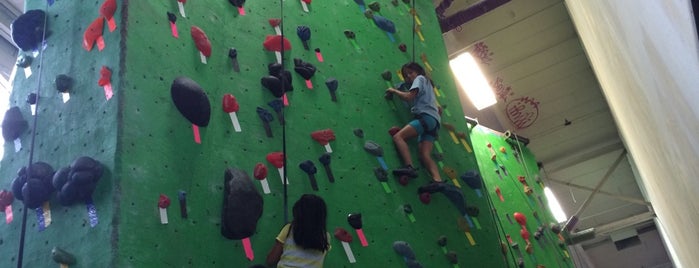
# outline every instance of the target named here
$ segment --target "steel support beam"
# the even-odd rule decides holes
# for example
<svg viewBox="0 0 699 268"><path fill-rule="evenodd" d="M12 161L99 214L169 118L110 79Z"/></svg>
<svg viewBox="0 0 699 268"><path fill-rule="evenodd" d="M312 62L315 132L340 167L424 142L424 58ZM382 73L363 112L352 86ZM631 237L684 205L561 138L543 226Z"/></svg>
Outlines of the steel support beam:
<svg viewBox="0 0 699 268"><path fill-rule="evenodd" d="M649 206L651 206L651 203L642 199L635 198L621 195L616 193L612 193L598 189L597 193L613 198L633 203ZM547 182L548 181L563 185L569 186L575 188L590 191L594 191L594 189L589 187L583 186L568 182L562 181L556 179L548 178Z"/></svg>

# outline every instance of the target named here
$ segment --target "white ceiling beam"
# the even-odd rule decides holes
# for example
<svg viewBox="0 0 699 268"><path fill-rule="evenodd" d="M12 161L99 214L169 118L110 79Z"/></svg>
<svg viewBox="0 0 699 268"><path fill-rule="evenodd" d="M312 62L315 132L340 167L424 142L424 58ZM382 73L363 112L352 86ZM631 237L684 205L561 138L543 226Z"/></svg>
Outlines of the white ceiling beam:
<svg viewBox="0 0 699 268"><path fill-rule="evenodd" d="M648 206L652 206L650 202L640 199L626 196L601 190L598 190L597 193L613 198L624 201ZM583 186L568 182L557 180L558 179L548 178L547 182L548 181L568 186L584 190L590 191L594 191L594 189L589 187Z"/></svg>
<svg viewBox="0 0 699 268"><path fill-rule="evenodd" d="M595 227L595 231L597 235L608 235L613 232L616 231L633 226L650 221L652 221L656 216L654 211L650 211L639 214L617 221L605 224Z"/></svg>
<svg viewBox="0 0 699 268"><path fill-rule="evenodd" d="M602 155L620 149L624 149L624 146L620 139L611 139L607 141L602 142L597 145L589 147L588 149L582 150L576 153L570 154L566 157L560 158L554 161L549 161L544 163L546 173L551 172L556 172L577 164L584 162L588 160L593 159Z"/></svg>

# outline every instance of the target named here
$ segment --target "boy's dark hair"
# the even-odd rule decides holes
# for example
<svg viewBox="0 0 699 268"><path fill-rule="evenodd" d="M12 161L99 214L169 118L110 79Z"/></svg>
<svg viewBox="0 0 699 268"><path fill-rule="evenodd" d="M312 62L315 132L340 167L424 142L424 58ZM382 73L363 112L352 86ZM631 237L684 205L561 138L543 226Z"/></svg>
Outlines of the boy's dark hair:
<svg viewBox="0 0 699 268"><path fill-rule="evenodd" d="M405 71L405 69L409 69L414 71L419 75L424 76L433 86L434 84L431 79L426 73L425 69L422 66L415 62L408 62L401 67L401 73L404 78L407 82L407 77L408 77ZM407 85L408 87L411 85Z"/></svg>
<svg viewBox="0 0 699 268"><path fill-rule="evenodd" d="M322 198L316 195L310 194L304 194L294 205L292 211L294 220L291 225L294 240L296 244L305 249L314 249L322 251L327 251L329 247L326 228L327 210L326 204Z"/></svg>

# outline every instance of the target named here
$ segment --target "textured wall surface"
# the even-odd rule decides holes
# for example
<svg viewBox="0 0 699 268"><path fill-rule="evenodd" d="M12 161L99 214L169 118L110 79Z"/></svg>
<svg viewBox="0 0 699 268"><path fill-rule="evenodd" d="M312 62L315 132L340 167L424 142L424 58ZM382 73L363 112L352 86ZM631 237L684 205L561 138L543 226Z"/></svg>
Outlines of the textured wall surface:
<svg viewBox="0 0 699 268"><path fill-rule="evenodd" d="M452 168L469 204L480 208L481 214L470 219L475 223L467 236L457 223L462 214L441 194L433 194L431 204L420 203L416 189L430 180L423 167L419 177L403 187L389 174L388 193L372 172L380 166L377 158L362 149L366 140L381 144L389 170L401 165L387 130L392 126L403 126L410 118L406 105L398 100L387 102L382 96L387 85L380 73L390 70L393 84L401 82L396 71L415 55L417 61L431 67L430 74L438 88L438 100L445 109L442 122L454 125L457 132L468 132L448 66L445 50L431 3L416 3L424 41L411 31L414 22L404 3L380 2L380 14L396 23L395 42L368 20L354 1L312 2L304 13L300 1L284 1L283 10L278 4L255 1L246 4L244 17L228 1L186 2L186 19L179 15L177 2L118 1L115 32L104 31L106 49L87 52L80 47L82 33L96 16L101 3L76 5L60 0L48 9L52 34L44 51L43 88L49 88L56 74L67 73L77 80L70 102L63 104L57 91L43 90L40 112L34 157L58 168L84 154L105 163L106 171L94 196L101 223L90 228L84 204L64 208L53 204L53 225L38 233L33 211L28 219L25 267L51 266L50 249L56 245L76 255L77 267L241 267L262 263L295 200L304 193L317 193L328 203L328 232L342 226L355 236L351 246L358 263L350 264L339 241L333 238L331 251L326 258L326 267L399 267L405 262L391 247L394 241L406 241L413 247L417 260L426 267L451 266L437 240L442 235L448 238L447 250L456 252L462 266L501 267L507 266L500 250L503 229L489 213L489 198L480 198L457 177L467 171L479 168L475 156L487 161L479 167L490 171L488 150L481 143L473 154L467 137L460 139L442 127L437 153L444 155L439 166ZM250 239L256 259L247 260L240 240L226 240L220 233L224 169L231 167L246 171L251 177L256 163L267 165L271 194L263 194L264 210L255 234ZM275 33L267 20L281 17L283 31L293 48L284 54L284 67L292 72L294 90L288 93L289 106L284 109L285 123L283 127L268 103L276 98L260 84L260 78L267 75L267 65L275 61L275 54L263 49L264 38ZM180 76L190 77L204 89L211 104L210 125L200 128L201 145L194 142L191 124L179 113L170 96L171 81ZM15 257L19 239L21 202L15 201L15 222L0 225L0 254ZM337 138L329 143L333 150L331 165L336 181L330 184L318 159L326 149L311 138L312 131L332 128ZM0 172L3 185L9 185L17 168L27 164L28 147L15 154L11 142L7 142ZM24 99L37 86L37 76L16 79L12 100L30 118ZM192 25L203 29L211 42L212 54L204 65L189 33ZM233 94L241 105L237 115L243 132L234 131L230 118L220 107L225 93ZM286 171L289 183L285 192L276 168L264 159L268 153L285 150L287 157ZM97 82L102 64L111 68L115 97L107 101ZM294 57L317 66L310 90L293 68ZM349 213L361 213L369 246L362 247L346 218ZM298 166L305 159L315 162L319 191L312 191L308 177ZM270 125L274 137L268 137L255 108L263 107L276 116ZM161 224L157 203L161 193L173 200L168 210L169 224ZM302 24L311 28L310 51L304 50L295 29ZM325 81L330 78L338 79L337 102L332 102ZM177 192L186 191L188 218L181 218ZM241 72L233 72L227 49L236 47ZM173 37L166 13L176 13L179 38ZM402 207L411 204L416 222L411 222ZM538 263L555 263L539 249ZM344 36L345 29L356 32L355 44ZM319 63L314 48L320 49L325 60ZM363 129L364 137L355 136L354 129ZM29 145L30 131L20 138ZM398 49L399 43L407 44L407 53ZM524 206L524 202L512 202L511 206ZM549 216L539 208L541 218ZM445 180L455 183L442 171ZM509 254L506 262L515 263ZM254 182L262 195L259 181ZM483 178L494 180L491 173Z"/></svg>
<svg viewBox="0 0 699 268"><path fill-rule="evenodd" d="M103 36L106 46L100 53L96 47L90 52L81 48L83 34L88 25L99 16L100 2L81 4L78 9L67 1L61 1L48 8L48 28L50 32L43 53L24 52L29 55L36 55L31 65L32 75L26 78L23 70L18 70L10 100L10 106L18 106L31 127L35 123L26 97L31 93L40 92L36 121L36 131L26 130L20 137L22 149L16 153L12 140L4 143L4 156L0 164L0 180L2 189L8 190L19 169L29 164L32 136L36 133L34 145L33 162L46 162L56 169L68 166L79 156L88 156L103 163L105 172L98 184L93 196L99 223L91 228L85 203L65 207L58 204L54 198L49 202L51 222L44 231L38 232L39 224L36 211L28 210L23 263L25 267L47 267L58 265L51 260L51 249L56 246L76 255L81 267L99 267L110 262L113 257L112 249L116 242L112 238L115 202L115 188L118 178L113 176L117 141L118 125L117 121L118 107L114 99L107 101L103 89L97 84L102 66L106 66L114 72L111 78L114 89L120 86L119 67L121 35L118 28L114 33L105 29ZM10 224L0 223L0 252L4 257L0 262L1 267L15 267L17 262L23 210L22 202L16 199L13 204L14 219ZM73 78L73 86L70 92L70 100L64 103L60 92L55 89L55 77L61 74L65 74ZM33 1L25 9L46 9L46 2ZM122 13L120 8L116 16Z"/></svg>
<svg viewBox="0 0 699 268"><path fill-rule="evenodd" d="M404 262L391 248L393 241L402 240L411 244L420 262L426 265L449 265L436 241L441 234L451 238L449 248L458 252L462 260L475 259L476 252L469 252L467 239L456 227L457 210L443 197L435 196L432 203L426 206L419 202L416 192L418 186L428 182L426 173L406 187L400 185L391 177L388 183L392 193L387 194L372 172L379 165L376 158L363 150L364 141L372 140L383 146L389 168L400 166L387 131L393 125L402 126L409 117L403 104L395 99L396 111L382 97L386 84L380 74L385 70L391 70L394 84L400 82L395 71L412 57L411 48L406 54L397 49L400 42L412 48L412 20L404 3L395 8L388 2L382 3L381 14L396 23L395 43L360 12L360 7L352 1L311 3L309 13L303 12L299 1L285 1L283 18L278 4L255 2L245 5L247 14L241 17L229 3L186 4L187 19L178 18L179 40L171 36L165 13L177 11L174 3L150 3L130 1L129 6L125 85L122 145L123 152L122 191L119 266L186 265L261 263L284 221L284 201L281 180L274 167L264 159L268 153L282 150L282 131L286 132L288 195L289 208L302 193L313 192L306 175L297 167L303 160L312 160L320 171L316 176L320 189L317 193L326 199L329 207L328 228L342 227L352 231L346 220L348 213L362 213L369 247L361 247L356 238L351 245L360 266L396 266ZM258 233L250 238L257 258L252 262L246 261L240 241L228 241L219 234L220 207L223 190L223 172L226 167L240 168L250 173L257 162L267 165L272 194L264 195L264 213L258 225ZM312 79L314 89L307 89L301 76L293 74L293 92L287 93L290 104L284 111L286 123L284 131L277 118L270 124L274 137L268 138L255 111L256 106L271 110L267 103L275 98L260 83L260 77L267 75L267 65L275 60L274 53L265 51L262 46L265 36L275 34L268 22L272 18L282 18L282 29L293 47L284 57L285 67L291 71L294 57L313 64L319 69ZM187 76L198 82L208 94L213 109L210 126L201 129L202 144L194 144L189 123L180 115L169 99L169 87L176 76ZM418 7L425 29L431 25L435 31L424 31L425 44L416 36L415 44L417 61L423 52L435 69L433 79L448 93L439 100L457 107L447 95L455 96L443 49L427 49L443 46L428 4ZM188 191L190 214L186 221L173 214L170 225L159 225L154 203L159 192L174 197L178 190ZM333 149L331 165L336 178L336 183L329 183L317 158L326 150L311 138L311 132L329 128L335 132L336 140L329 143ZM447 146L450 138L443 132L445 163L460 171L475 167L473 158L461 145ZM212 56L204 66L189 34L190 26L197 26L206 33L212 44ZM237 113L242 129L240 133L233 131L229 117L221 109L222 96L226 93L234 94L241 106ZM321 49L325 62L318 62L313 51L305 51L295 31L298 25L307 25L312 31L309 47ZM338 240L333 240L333 248L326 260L326 267L351 266ZM486 229L473 234L483 247L497 248L493 231ZM332 102L324 81L332 76L338 80L337 102ZM230 46L237 49L241 73L233 72L227 53ZM411 223L403 212L403 204L411 204L417 223ZM343 30L355 31L358 50L344 35ZM355 127L364 130L364 139L352 134ZM444 120L458 122L460 116L454 114ZM152 254L142 255L143 248L148 248Z"/></svg>
<svg viewBox="0 0 699 268"><path fill-rule="evenodd" d="M478 126L470 133L479 167L484 183L482 192L495 213L489 216L494 218L498 235L502 243L509 246L506 257L510 264L516 264L521 260L526 267L534 267L539 264L549 267L574 267L565 246L561 246L562 238L551 231L550 224L556 222L548 208L548 201L543 191L544 185L540 180L539 171L533 154L522 143L512 142L514 136L510 137L509 142L504 138L506 134L497 132ZM523 215L523 226L516 217L515 213ZM522 230L526 230L528 234L528 244ZM515 151L521 151L519 159L515 155ZM528 195L525 186L532 190ZM530 250L526 250L527 244L531 245ZM536 235L540 229L541 236ZM491 158L494 153L496 158Z"/></svg>

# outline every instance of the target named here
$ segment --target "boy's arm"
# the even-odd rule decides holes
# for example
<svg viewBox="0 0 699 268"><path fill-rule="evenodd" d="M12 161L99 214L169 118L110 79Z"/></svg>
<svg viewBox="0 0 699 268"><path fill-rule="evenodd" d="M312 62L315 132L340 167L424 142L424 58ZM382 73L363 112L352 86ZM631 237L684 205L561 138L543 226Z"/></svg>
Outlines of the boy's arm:
<svg viewBox="0 0 699 268"><path fill-rule="evenodd" d="M406 91L401 91L394 88L389 88L385 91L391 94L396 95L401 99L409 102L413 100L414 100L417 95L419 89L417 88L411 89L410 91L404 92Z"/></svg>

